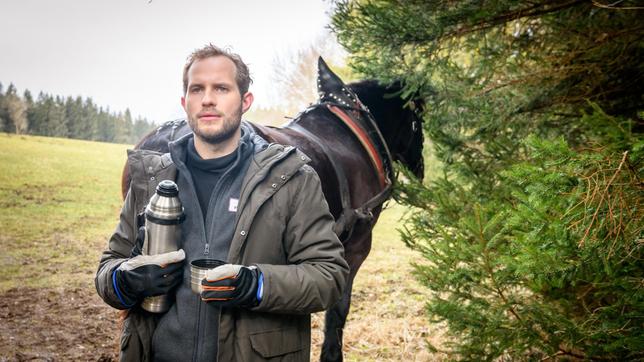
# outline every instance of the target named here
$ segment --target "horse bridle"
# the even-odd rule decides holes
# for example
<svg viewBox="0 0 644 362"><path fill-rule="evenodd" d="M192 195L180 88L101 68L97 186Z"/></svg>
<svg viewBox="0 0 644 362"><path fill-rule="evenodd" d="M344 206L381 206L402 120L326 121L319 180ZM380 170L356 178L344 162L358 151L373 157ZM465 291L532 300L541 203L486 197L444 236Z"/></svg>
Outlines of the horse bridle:
<svg viewBox="0 0 644 362"><path fill-rule="evenodd" d="M409 151L413 146L411 142L404 142L404 143L405 145L403 150L395 154L400 161L404 164L410 166L409 162L405 157L409 152ZM421 118L417 111L411 110L415 118L412 121L411 133L409 139L412 140L414 139L414 135L419 131L419 122L417 118ZM404 140L403 137L406 136L399 132L392 143L394 145L400 145ZM415 174L416 169L413 170Z"/></svg>
<svg viewBox="0 0 644 362"><path fill-rule="evenodd" d="M394 178L392 156L386 141L382 135L370 111L358 100L356 100L358 107L351 106L345 103L328 102L320 102L316 105L325 107L333 114L342 121L345 126L349 128L354 137L358 139L369 155L376 172L381 180L381 186L384 188L392 186ZM361 119L367 120L367 127L355 116L355 112L359 115ZM370 136L375 134L375 138ZM378 165L382 163L382 167Z"/></svg>

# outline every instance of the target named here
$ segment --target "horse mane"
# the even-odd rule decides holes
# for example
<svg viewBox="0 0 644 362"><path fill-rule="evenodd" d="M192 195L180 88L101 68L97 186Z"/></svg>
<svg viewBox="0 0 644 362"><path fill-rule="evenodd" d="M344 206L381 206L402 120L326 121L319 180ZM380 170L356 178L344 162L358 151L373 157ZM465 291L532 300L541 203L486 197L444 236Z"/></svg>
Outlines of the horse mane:
<svg viewBox="0 0 644 362"><path fill-rule="evenodd" d="M402 82L398 81L385 85L373 79L368 79L347 84L350 89L356 94L362 103L366 105L381 129L385 128L383 122L389 118L384 116L390 108L399 109L403 109L407 102L400 97L403 87Z"/></svg>
<svg viewBox="0 0 644 362"><path fill-rule="evenodd" d="M402 109L406 107L418 110L422 110L425 105L424 99L417 93L413 94L408 100L403 99L402 94L405 87L402 81L396 80L388 84L384 84L375 79L366 79L346 84L361 100L363 104L369 104L369 110L377 120L376 114L382 114L385 110L385 108L394 106ZM382 102L384 98L389 102Z"/></svg>

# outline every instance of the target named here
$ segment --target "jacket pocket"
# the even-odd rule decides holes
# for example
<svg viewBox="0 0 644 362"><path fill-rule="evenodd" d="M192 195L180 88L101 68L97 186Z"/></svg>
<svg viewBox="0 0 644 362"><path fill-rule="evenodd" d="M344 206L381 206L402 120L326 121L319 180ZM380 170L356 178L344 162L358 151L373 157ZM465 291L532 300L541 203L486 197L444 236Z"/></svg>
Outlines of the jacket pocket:
<svg viewBox="0 0 644 362"><path fill-rule="evenodd" d="M280 356L287 357L286 355L303 350L303 345L300 334L297 328L285 328L283 329L278 329L253 333L250 336L251 345L253 349L264 358L272 358Z"/></svg>

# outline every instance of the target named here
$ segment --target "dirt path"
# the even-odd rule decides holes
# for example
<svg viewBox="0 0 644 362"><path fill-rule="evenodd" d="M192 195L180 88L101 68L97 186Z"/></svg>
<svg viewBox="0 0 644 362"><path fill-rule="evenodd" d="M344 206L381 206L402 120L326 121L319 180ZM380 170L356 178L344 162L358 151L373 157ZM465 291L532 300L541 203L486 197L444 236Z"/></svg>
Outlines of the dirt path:
<svg viewBox="0 0 644 362"><path fill-rule="evenodd" d="M62 290L23 288L19 288L0 293L0 361L117 361L117 324L118 312L105 304L93 290L85 289Z"/></svg>

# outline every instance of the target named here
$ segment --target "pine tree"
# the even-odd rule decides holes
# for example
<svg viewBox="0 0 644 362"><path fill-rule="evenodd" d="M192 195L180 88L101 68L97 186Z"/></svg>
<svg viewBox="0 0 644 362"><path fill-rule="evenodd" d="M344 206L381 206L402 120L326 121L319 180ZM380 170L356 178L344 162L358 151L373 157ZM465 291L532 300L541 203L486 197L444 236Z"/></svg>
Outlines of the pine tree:
<svg viewBox="0 0 644 362"><path fill-rule="evenodd" d="M147 119L141 117L137 117L134 122L133 129L133 140L131 143L135 144L139 140L145 135L151 131L155 128L154 124L147 121Z"/></svg>
<svg viewBox="0 0 644 362"><path fill-rule="evenodd" d="M98 111L96 106L93 102L91 98L87 97L85 100L82 107L82 117L83 121L81 127L80 133L82 139L91 140L98 140Z"/></svg>
<svg viewBox="0 0 644 362"><path fill-rule="evenodd" d="M68 96L65 101L65 115L67 122L69 132L68 133L70 138L82 139L83 122L84 122L82 115L82 99L79 95L75 98Z"/></svg>
<svg viewBox="0 0 644 362"><path fill-rule="evenodd" d="M30 113L29 112L30 133L36 135L46 135L46 131L48 119L48 110L46 105L48 97L46 94L41 91L39 93Z"/></svg>
<svg viewBox="0 0 644 362"><path fill-rule="evenodd" d="M25 89L25 91L23 93L23 99L27 106L30 107L33 105L34 101L33 97L31 93L32 92L27 89Z"/></svg>
<svg viewBox="0 0 644 362"><path fill-rule="evenodd" d="M332 27L351 54L351 65L364 75L389 81L401 78L407 86L402 95L420 94L426 101L424 130L434 146L434 153L442 162L442 172L422 184L404 169L396 199L415 209L401 233L405 242L428 259L416 268L417 277L434 292L426 306L432 321L445 322L452 337L446 352L465 360L582 358L631 359L644 358L641 327L644 308L642 254L642 158L644 151L642 112L644 83L644 28L640 25L641 9L634 0L606 4L584 1L422 1L367 0L338 3Z"/></svg>
<svg viewBox="0 0 644 362"><path fill-rule="evenodd" d="M138 139L134 138L133 131L134 125L131 113L128 107L126 110L124 113L125 132L125 136L122 143L135 143Z"/></svg>
<svg viewBox="0 0 644 362"><path fill-rule="evenodd" d="M28 129L28 133L33 134L33 120L34 116L35 102L31 93L28 89L25 89L24 93L23 94L23 98L26 108L26 114Z"/></svg>
<svg viewBox="0 0 644 362"><path fill-rule="evenodd" d="M68 137L69 133L68 120L66 116L66 112L64 99L60 96L56 96L49 104L48 113L48 126L47 135L55 137Z"/></svg>
<svg viewBox="0 0 644 362"><path fill-rule="evenodd" d="M113 142L115 137L115 126L116 126L114 118L110 113L109 108L105 109L105 110L101 107L99 107L97 117L97 136L96 140L106 142Z"/></svg>
<svg viewBox="0 0 644 362"><path fill-rule="evenodd" d="M114 120L115 124L115 131L114 142L119 143L131 143L132 139L131 135L133 126L132 121L130 110L126 109L124 113L117 114Z"/></svg>

